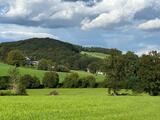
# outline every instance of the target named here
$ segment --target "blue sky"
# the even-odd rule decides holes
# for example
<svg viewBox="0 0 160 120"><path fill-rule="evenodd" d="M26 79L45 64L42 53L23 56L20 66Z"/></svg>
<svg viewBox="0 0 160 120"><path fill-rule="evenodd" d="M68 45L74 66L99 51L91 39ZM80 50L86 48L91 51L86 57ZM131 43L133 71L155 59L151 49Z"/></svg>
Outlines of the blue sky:
<svg viewBox="0 0 160 120"><path fill-rule="evenodd" d="M85 46L93 46L111 48L117 48L125 52L129 50L133 51L140 55L149 51L154 50L160 50L160 0L0 0L0 42L20 40L28 38L37 37L49 37Z"/></svg>

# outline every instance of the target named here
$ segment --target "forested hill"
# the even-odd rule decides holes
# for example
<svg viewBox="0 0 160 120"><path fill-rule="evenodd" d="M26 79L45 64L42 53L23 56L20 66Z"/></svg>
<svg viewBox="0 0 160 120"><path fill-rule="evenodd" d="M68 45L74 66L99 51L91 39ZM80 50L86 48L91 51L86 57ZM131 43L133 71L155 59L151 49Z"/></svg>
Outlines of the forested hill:
<svg viewBox="0 0 160 120"><path fill-rule="evenodd" d="M54 39L46 38L34 38L25 40L20 41L12 42L1 43L0 46L1 47L8 49L17 49L23 51L27 56L31 56L35 58L33 59L39 59L43 58L52 59L66 59L66 57L72 56L76 54L79 54L80 50L80 47L75 45L73 45L69 43L59 41Z"/></svg>
<svg viewBox="0 0 160 120"><path fill-rule="evenodd" d="M86 68L88 64L89 64L96 59L99 59L97 58L88 58L81 54L81 51L94 52L105 53L109 54L115 52L121 52L119 51L114 49L96 48L87 48L69 43L64 42L57 40L49 38L32 38L30 39L12 42L8 42L2 43L0 45L0 57L1 57L5 57L9 51L17 49L20 50L27 56L34 60L38 60L43 58L52 60L58 64L66 64L72 67L75 66L76 66L77 69L82 69L85 67ZM2 59L4 58L0 58Z"/></svg>

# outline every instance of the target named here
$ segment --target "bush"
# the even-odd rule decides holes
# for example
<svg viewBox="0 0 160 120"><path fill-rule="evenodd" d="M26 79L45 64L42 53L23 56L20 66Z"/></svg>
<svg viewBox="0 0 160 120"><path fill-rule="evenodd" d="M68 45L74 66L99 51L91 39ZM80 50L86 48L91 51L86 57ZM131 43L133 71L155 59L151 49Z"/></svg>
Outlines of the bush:
<svg viewBox="0 0 160 120"><path fill-rule="evenodd" d="M79 75L76 73L71 73L70 75L66 76L65 80L63 82L63 87L68 88L75 88L79 87Z"/></svg>
<svg viewBox="0 0 160 120"><path fill-rule="evenodd" d="M97 82L96 85L97 88L106 88L106 86L104 82L105 81L101 82Z"/></svg>
<svg viewBox="0 0 160 120"><path fill-rule="evenodd" d="M26 89L21 90L23 89L18 89L21 91L16 91L16 93L10 90L0 91L0 96L12 96L23 95L27 95L26 91L24 90Z"/></svg>
<svg viewBox="0 0 160 120"><path fill-rule="evenodd" d="M45 87L53 88L57 87L57 86L59 83L59 75L55 72L46 72L43 78L43 83Z"/></svg>
<svg viewBox="0 0 160 120"><path fill-rule="evenodd" d="M58 95L60 94L56 91L52 91L48 94L52 96Z"/></svg>
<svg viewBox="0 0 160 120"><path fill-rule="evenodd" d="M63 82L63 87L68 88L88 88L86 87L94 88L96 84L96 80L94 76L90 75L82 78L79 78L79 75L76 73L71 73L71 74L67 76Z"/></svg>
<svg viewBox="0 0 160 120"><path fill-rule="evenodd" d="M15 95L27 95L25 84L24 86L23 83L19 83L17 86L17 88L15 92Z"/></svg>
<svg viewBox="0 0 160 120"><path fill-rule="evenodd" d="M25 75L20 78L20 79L27 89L28 88L32 89L35 88L39 88L40 86L40 81L36 76L32 76L28 74Z"/></svg>
<svg viewBox="0 0 160 120"><path fill-rule="evenodd" d="M86 87L94 88L96 83L96 80L94 76L90 75L85 78L86 80L87 83L88 81L88 86Z"/></svg>
<svg viewBox="0 0 160 120"><path fill-rule="evenodd" d="M84 88L90 88L88 87L93 88L96 86L96 80L94 76L90 75L79 79L79 84L80 82L79 87Z"/></svg>
<svg viewBox="0 0 160 120"><path fill-rule="evenodd" d="M0 89L7 89L9 87L10 77L8 76L1 76L0 79Z"/></svg>
<svg viewBox="0 0 160 120"><path fill-rule="evenodd" d="M85 77L81 78L79 78L79 84L80 82L79 87L80 88L87 88L88 84L88 80L87 82Z"/></svg>
<svg viewBox="0 0 160 120"><path fill-rule="evenodd" d="M0 91L0 96L10 96L14 95L11 91L7 90L5 91Z"/></svg>
<svg viewBox="0 0 160 120"><path fill-rule="evenodd" d="M69 68L63 65L59 65L55 66L55 71L60 72L69 72L70 71Z"/></svg>

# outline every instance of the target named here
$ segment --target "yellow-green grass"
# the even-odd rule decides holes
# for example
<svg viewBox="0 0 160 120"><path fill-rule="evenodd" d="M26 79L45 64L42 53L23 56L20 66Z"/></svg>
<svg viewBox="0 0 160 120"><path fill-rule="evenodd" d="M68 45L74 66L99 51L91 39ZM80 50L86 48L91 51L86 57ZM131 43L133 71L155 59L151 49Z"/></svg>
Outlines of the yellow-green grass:
<svg viewBox="0 0 160 120"><path fill-rule="evenodd" d="M50 96L46 95L53 89L42 89L40 90L28 90L29 96L0 97L0 119L3 120L160 120L160 97L142 96L122 96L118 97L112 96L108 96L106 93L106 89L55 89L59 92L59 96Z"/></svg>
<svg viewBox="0 0 160 120"><path fill-rule="evenodd" d="M103 53L93 52L87 52L83 51L80 53L84 55L85 54L92 57L101 58L99 59L104 59L110 55L108 55Z"/></svg>
<svg viewBox="0 0 160 120"><path fill-rule="evenodd" d="M41 81L43 77L45 72L47 71L33 69L33 68L20 67L19 69L20 73L20 74L24 75L25 74L30 74L36 76L40 78ZM0 76L8 75L8 73L9 69L13 67L13 66L7 64L1 63L0 64ZM77 72L81 78L82 77L89 75L93 75L94 74L89 73L84 71L76 71L72 70L71 72ZM62 72L58 72L60 78L60 82L62 82L64 79L66 75L70 74L71 73ZM94 75L96 78L97 81L99 82L104 80L105 78L105 76L103 75Z"/></svg>

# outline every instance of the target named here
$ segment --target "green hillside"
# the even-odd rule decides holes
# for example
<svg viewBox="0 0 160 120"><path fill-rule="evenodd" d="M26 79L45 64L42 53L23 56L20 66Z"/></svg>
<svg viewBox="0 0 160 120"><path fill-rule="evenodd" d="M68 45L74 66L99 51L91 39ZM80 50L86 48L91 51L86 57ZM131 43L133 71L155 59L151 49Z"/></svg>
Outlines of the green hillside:
<svg viewBox="0 0 160 120"><path fill-rule="evenodd" d="M90 52L82 51L81 54L91 56L89 57L94 57L102 59L104 59L109 56L108 54L96 52Z"/></svg>
<svg viewBox="0 0 160 120"><path fill-rule="evenodd" d="M27 56L31 57L31 58L39 60L39 59L44 58L54 60L54 62L64 63L68 62L71 58L73 56L79 54L79 46L57 40L48 38L30 38L32 39L23 40L19 41L11 42L0 43L0 53L4 54L5 52L13 49L17 49L22 51ZM0 55L1 57L1 54Z"/></svg>
<svg viewBox="0 0 160 120"><path fill-rule="evenodd" d="M45 72L47 71L33 69L31 68L20 67L19 69L21 74L23 75L24 74L30 74L38 77L42 80L43 77ZM9 69L13 67L13 66L7 64L1 63L0 64L0 76L3 76L8 74ZM76 71L72 70L71 72L77 72L80 76L81 77L89 75L93 75L94 74L89 73L84 71ZM70 73L60 72L58 72L60 79L61 83L62 82L67 74L71 74ZM101 75L95 75L93 76L95 76L97 81L103 81L105 78L105 76Z"/></svg>

